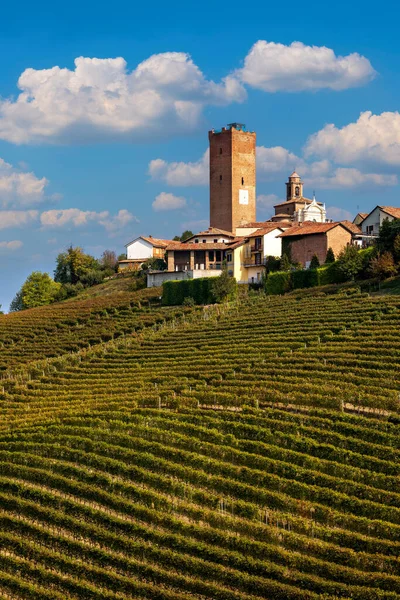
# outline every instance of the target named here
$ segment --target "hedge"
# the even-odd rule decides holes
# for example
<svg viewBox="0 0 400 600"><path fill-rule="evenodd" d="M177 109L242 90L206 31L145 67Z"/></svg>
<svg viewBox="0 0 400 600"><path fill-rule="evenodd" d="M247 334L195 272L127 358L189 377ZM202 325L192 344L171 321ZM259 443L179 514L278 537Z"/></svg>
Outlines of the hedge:
<svg viewBox="0 0 400 600"><path fill-rule="evenodd" d="M208 278L190 279L179 281L167 281L163 283L162 304L166 306L182 305L185 298L192 297L196 304L208 304L212 302L211 284L214 279L212 276Z"/></svg>
<svg viewBox="0 0 400 600"><path fill-rule="evenodd" d="M265 289L267 294L275 295L279 295L295 289L307 288L332 284L341 283L345 280L337 268L336 263L322 266L316 269L307 269L288 272L278 272L270 273L266 279Z"/></svg>

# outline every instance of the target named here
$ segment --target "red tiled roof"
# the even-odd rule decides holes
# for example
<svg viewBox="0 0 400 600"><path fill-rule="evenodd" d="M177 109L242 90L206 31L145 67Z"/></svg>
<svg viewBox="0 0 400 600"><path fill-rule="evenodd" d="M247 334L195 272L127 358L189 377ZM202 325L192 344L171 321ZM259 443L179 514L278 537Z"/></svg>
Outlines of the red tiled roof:
<svg viewBox="0 0 400 600"><path fill-rule="evenodd" d="M229 246L225 243L191 243L172 241L167 245L166 250L169 251L173 251L208 250L226 250Z"/></svg>
<svg viewBox="0 0 400 600"><path fill-rule="evenodd" d="M397 219L400 219L400 208L396 207L386 206L379 206L380 209L384 212Z"/></svg>
<svg viewBox="0 0 400 600"><path fill-rule="evenodd" d="M230 232L220 229L212 227L209 227L208 229L195 234L186 239L185 242L188 240L198 237L206 235L221 235L229 237L234 237L234 233Z"/></svg>
<svg viewBox="0 0 400 600"><path fill-rule="evenodd" d="M258 229L254 232L253 233L246 236L250 238L255 237L259 237L271 232L277 229L282 230L283 228L279 226L281 225L274 223L269 224L269 225L265 224L262 228Z"/></svg>
<svg viewBox="0 0 400 600"><path fill-rule="evenodd" d="M352 233L357 234L361 233L361 229L358 226L351 222L347 220L344 220L340 222L342 225L352 232Z"/></svg>
<svg viewBox="0 0 400 600"><path fill-rule="evenodd" d="M299 197L299 198L291 200L284 201L276 204L275 206L274 204L274 208L276 207L285 206L289 204L296 203L310 204L314 201L303 197ZM322 206L323 204L322 202L316 201L318 205Z"/></svg>
<svg viewBox="0 0 400 600"><path fill-rule="evenodd" d="M341 224L337 222L331 223L321 223L309 222L305 222L301 224L295 225L282 233L277 237L283 237L296 236L317 234L321 233L325 233L330 230Z"/></svg>
<svg viewBox="0 0 400 600"><path fill-rule="evenodd" d="M172 240L166 240L162 239L154 238L151 236L146 237L144 236L140 236L141 238L142 239L148 242L154 246L163 248L167 246L168 244L172 242Z"/></svg>

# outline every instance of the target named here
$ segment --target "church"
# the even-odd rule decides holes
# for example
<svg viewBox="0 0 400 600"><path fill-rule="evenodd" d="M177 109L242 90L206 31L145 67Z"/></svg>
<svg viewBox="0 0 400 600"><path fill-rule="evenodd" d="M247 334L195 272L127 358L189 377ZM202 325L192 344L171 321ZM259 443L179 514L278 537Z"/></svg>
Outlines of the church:
<svg viewBox="0 0 400 600"><path fill-rule="evenodd" d="M282 253L282 239L288 229L295 228L296 234L288 243L296 244L297 261L307 267L311 257L315 252L322 263L325 259L327 243L321 244L320 238L333 228L328 226L325 204L317 201L314 194L313 199L305 198L303 191L304 184L296 170L290 175L286 184L285 200L274 205L275 214L265 221L257 221L256 212L256 132L247 130L244 124L235 122L219 129L209 130L209 157L210 227L181 242L162 239L157 246L153 238L140 237L127 245L127 259L120 263L121 268L130 268L130 264L140 266L142 256L136 256L136 248L142 248L147 244L147 251L159 254L161 247L167 263L167 270L149 275L148 285L160 285L164 280L215 276L220 275L223 263L227 264L229 273L240 282L252 282L260 280L268 256L280 257ZM335 252L339 251L347 244L352 242L352 234L347 226L335 228ZM312 223L314 227L301 229L302 224Z"/></svg>

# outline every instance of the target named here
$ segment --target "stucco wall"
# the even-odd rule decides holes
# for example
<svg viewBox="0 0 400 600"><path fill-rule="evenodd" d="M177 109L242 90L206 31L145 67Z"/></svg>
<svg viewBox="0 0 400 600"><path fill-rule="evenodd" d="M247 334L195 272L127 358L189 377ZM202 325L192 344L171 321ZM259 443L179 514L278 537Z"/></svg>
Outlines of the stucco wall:
<svg viewBox="0 0 400 600"><path fill-rule="evenodd" d="M363 233L368 234L366 233L377 235L379 234L379 229L385 219L392 221L393 217L381 211L379 207L376 207L367 218L363 220L361 227ZM373 227L372 231L369 231L369 226Z"/></svg>
<svg viewBox="0 0 400 600"><path fill-rule="evenodd" d="M153 248L151 244L139 238L139 239L135 240L127 246L127 259L145 259L153 257Z"/></svg>

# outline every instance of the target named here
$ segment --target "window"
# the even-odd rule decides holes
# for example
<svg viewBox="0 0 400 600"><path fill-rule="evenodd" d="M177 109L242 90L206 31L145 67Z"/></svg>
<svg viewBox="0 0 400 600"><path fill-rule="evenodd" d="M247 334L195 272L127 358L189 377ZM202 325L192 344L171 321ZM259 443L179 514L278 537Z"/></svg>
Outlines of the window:
<svg viewBox="0 0 400 600"><path fill-rule="evenodd" d="M241 184L244 185L244 179L242 176L241 180Z"/></svg>
<svg viewBox="0 0 400 600"><path fill-rule="evenodd" d="M195 238L195 243L199 243L199 239L197 238Z"/></svg>
<svg viewBox="0 0 400 600"><path fill-rule="evenodd" d="M219 149L219 153L221 156L222 152L222 148Z"/></svg>
<svg viewBox="0 0 400 600"><path fill-rule="evenodd" d="M228 254L227 257L227 262L232 262L232 254Z"/></svg>
<svg viewBox="0 0 400 600"><path fill-rule="evenodd" d="M220 180L221 182L222 180L222 176L221 174L219 178Z"/></svg>
<svg viewBox="0 0 400 600"><path fill-rule="evenodd" d="M210 261L214 261L215 259L214 251L209 251L209 259Z"/></svg>
<svg viewBox="0 0 400 600"><path fill-rule="evenodd" d="M204 239L203 238L202 243L206 243L207 241L208 240Z"/></svg>
<svg viewBox="0 0 400 600"><path fill-rule="evenodd" d="M214 239L213 241L214 243L218 243L218 239Z"/></svg>
<svg viewBox="0 0 400 600"><path fill-rule="evenodd" d="M216 261L219 261L217 262L221 261L221 252L222 251L218 250L216 252Z"/></svg>
<svg viewBox="0 0 400 600"><path fill-rule="evenodd" d="M367 225L366 231L367 229L367 234L372 234L373 230L373 225L369 225L368 227Z"/></svg>

